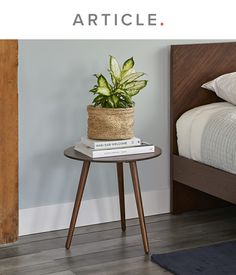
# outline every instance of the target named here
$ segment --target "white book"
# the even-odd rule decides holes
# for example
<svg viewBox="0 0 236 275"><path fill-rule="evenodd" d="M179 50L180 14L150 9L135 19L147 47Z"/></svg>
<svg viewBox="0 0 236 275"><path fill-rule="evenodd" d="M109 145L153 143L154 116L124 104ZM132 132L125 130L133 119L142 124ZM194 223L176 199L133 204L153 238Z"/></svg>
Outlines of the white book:
<svg viewBox="0 0 236 275"><path fill-rule="evenodd" d="M130 138L132 139L120 140L96 140L90 139L86 137L82 137L81 140L82 143L94 149L102 149L115 148L119 148L132 146L136 146L141 144L141 139L136 137Z"/></svg>
<svg viewBox="0 0 236 275"><path fill-rule="evenodd" d="M98 158L115 156L128 155L136 154L151 153L155 151L155 146L151 144L143 142L141 145L137 146L121 148L101 149L94 149L87 146L82 143L75 145L74 149L92 158Z"/></svg>

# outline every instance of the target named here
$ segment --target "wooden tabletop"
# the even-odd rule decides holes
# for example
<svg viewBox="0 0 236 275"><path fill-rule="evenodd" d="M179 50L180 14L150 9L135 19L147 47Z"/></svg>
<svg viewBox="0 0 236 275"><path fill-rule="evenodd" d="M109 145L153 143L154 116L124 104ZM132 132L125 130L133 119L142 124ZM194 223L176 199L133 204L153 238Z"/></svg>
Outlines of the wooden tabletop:
<svg viewBox="0 0 236 275"><path fill-rule="evenodd" d="M155 152L151 153L137 154L129 155L117 156L113 157L95 158L90 158L90 157L79 152L75 150L74 151L74 146L68 148L64 151L64 155L69 158L76 160L85 161L95 162L108 163L126 162L139 161L155 158L161 155L161 149L155 146Z"/></svg>

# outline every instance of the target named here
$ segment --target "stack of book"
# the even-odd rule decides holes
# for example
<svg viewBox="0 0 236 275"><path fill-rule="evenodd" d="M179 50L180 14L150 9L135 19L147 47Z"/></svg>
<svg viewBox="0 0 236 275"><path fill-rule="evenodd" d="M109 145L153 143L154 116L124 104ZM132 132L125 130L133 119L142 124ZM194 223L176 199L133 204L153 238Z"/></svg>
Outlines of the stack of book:
<svg viewBox="0 0 236 275"><path fill-rule="evenodd" d="M130 138L132 139L122 140L93 140L86 137L82 137L79 143L74 146L74 149L92 158L98 158L116 156L136 154L150 153L155 151L155 146L151 144L141 141L141 139L136 137Z"/></svg>

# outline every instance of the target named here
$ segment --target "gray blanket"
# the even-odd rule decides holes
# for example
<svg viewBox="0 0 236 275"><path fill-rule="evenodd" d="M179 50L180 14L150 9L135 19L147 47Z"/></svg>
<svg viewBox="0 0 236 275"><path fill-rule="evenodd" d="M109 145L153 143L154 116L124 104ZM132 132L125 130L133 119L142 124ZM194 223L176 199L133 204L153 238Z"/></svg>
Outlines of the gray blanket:
<svg viewBox="0 0 236 275"><path fill-rule="evenodd" d="M208 122L204 130L202 138L201 150L202 162L217 168L236 174L236 111L231 109L219 111L216 115L212 116Z"/></svg>

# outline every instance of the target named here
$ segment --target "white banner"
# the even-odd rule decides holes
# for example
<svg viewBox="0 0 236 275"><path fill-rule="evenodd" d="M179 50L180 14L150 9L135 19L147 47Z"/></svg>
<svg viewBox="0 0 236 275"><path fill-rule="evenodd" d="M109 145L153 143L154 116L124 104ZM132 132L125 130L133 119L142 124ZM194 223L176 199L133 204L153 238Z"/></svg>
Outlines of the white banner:
<svg viewBox="0 0 236 275"><path fill-rule="evenodd" d="M236 4L234 0L211 1L203 0L193 1L189 0L135 1L87 0L83 1L75 0L7 0L1 1L0 12L0 38L5 38L66 39L169 39L232 39L236 37L236 32L235 28L236 24L235 8Z"/></svg>

